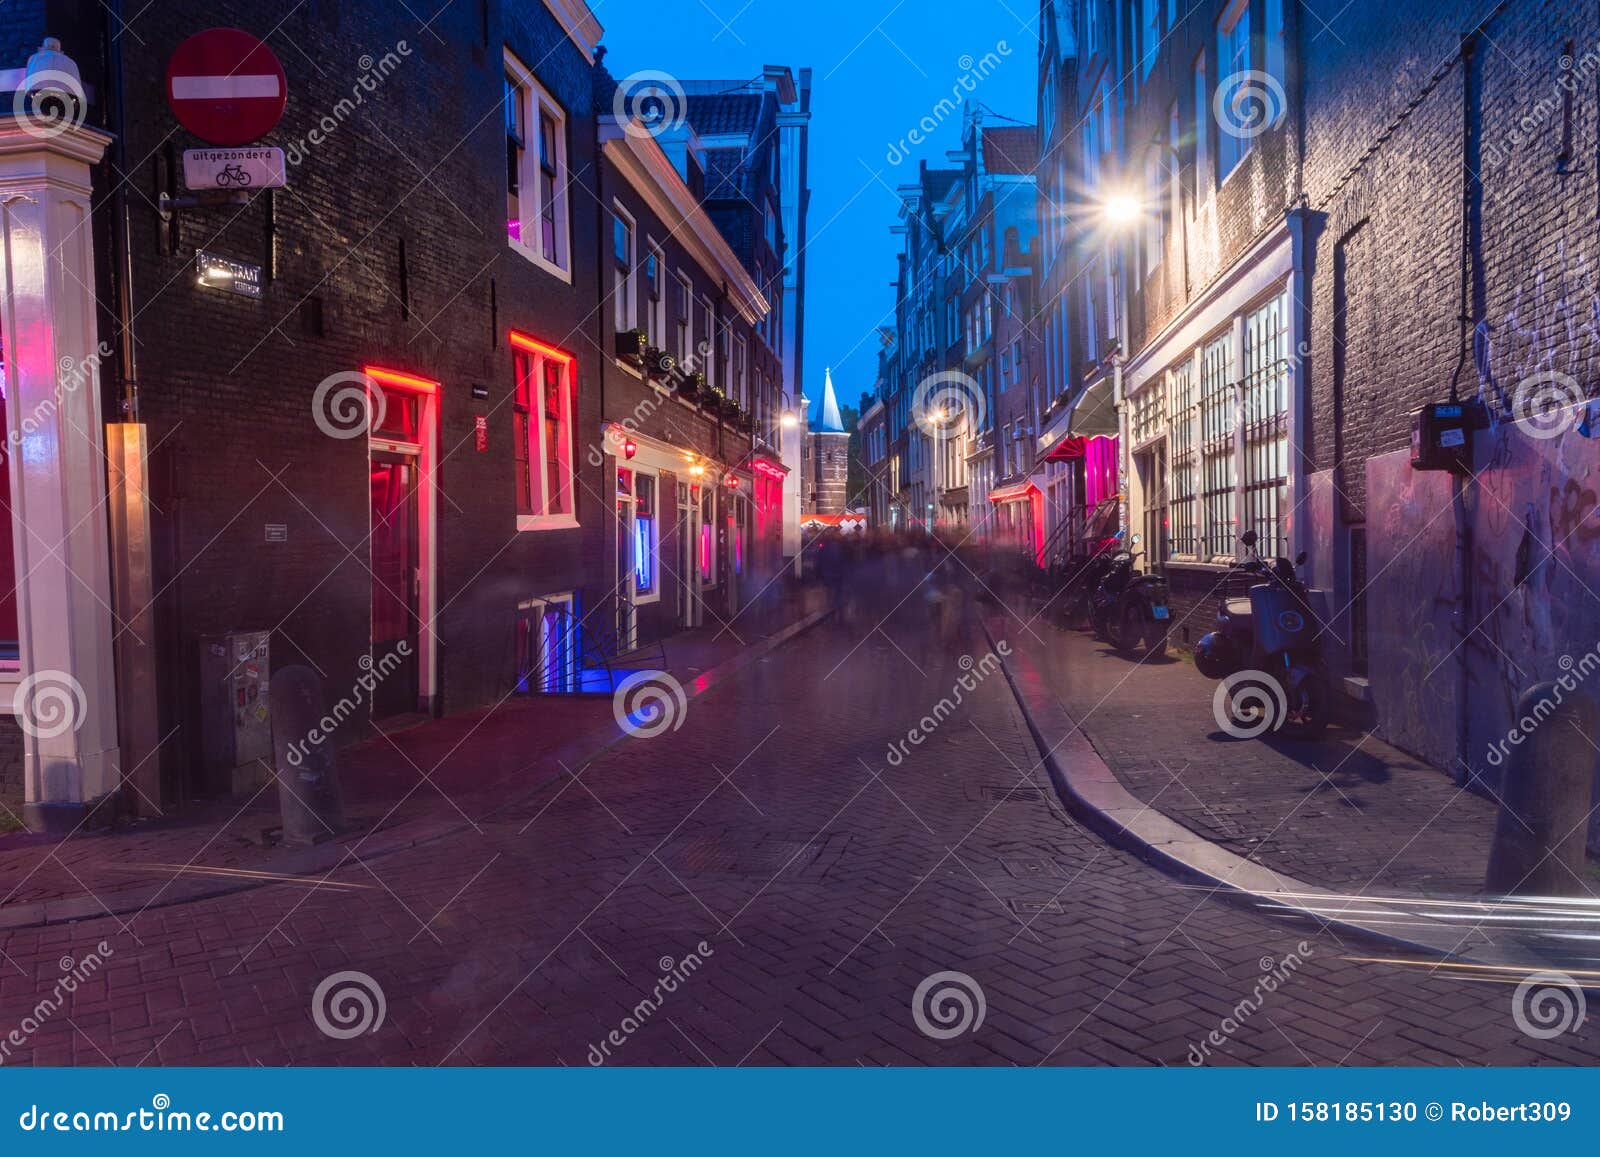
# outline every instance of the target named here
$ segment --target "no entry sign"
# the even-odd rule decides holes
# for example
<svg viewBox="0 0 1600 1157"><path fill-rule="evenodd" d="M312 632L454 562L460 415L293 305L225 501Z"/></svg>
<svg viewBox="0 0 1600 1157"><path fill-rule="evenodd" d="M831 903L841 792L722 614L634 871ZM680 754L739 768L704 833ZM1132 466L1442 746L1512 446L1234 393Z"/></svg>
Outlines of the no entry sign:
<svg viewBox="0 0 1600 1157"><path fill-rule="evenodd" d="M184 128L209 143L222 146L238 146L252 143L273 129L282 117L287 98L286 77L276 55L259 39L237 28L216 28L195 34L179 45L170 60L167 73L168 103Z"/></svg>

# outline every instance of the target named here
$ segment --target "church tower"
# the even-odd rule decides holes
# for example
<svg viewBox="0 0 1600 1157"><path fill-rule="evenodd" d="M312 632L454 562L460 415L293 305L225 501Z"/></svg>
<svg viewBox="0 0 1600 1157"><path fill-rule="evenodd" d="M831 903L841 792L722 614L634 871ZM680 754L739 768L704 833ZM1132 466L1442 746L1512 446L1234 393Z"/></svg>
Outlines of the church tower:
<svg viewBox="0 0 1600 1157"><path fill-rule="evenodd" d="M849 497L847 489L849 435L843 426L830 368L825 371L825 384L817 415L812 422L807 436L804 469L804 511L808 514L845 514Z"/></svg>

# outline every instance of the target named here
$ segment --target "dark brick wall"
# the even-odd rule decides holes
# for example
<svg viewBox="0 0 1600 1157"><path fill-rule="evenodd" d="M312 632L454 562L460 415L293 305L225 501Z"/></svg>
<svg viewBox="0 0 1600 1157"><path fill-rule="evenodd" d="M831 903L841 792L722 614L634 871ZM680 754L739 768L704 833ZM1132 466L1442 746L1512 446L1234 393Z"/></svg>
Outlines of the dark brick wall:
<svg viewBox="0 0 1600 1157"><path fill-rule="evenodd" d="M541 4L489 3L485 29L478 3L447 6L424 28L400 7L375 0L173 1L147 8L127 41L127 143L133 161L133 254L142 414L150 428L165 731L182 726L174 751L189 757L196 749L196 637L233 628L273 628L274 665L312 662L335 698L352 686L369 643L368 490L365 441L326 438L312 422L312 392L327 375L376 364L440 380L438 579L441 710L454 711L495 700L512 686L515 605L543 593L585 589L599 571L605 521L600 474L587 466L577 503L582 530L517 534L510 402L514 386L506 330L520 329L576 354L578 437L599 427L599 350L594 339L596 197L591 66ZM164 67L175 45L196 29L230 24L265 36L286 69L291 97L284 123L262 143L291 147L354 93L369 64L406 42L410 53L291 171L288 189L276 194L276 274L259 301L199 288L191 273L197 247L252 263L269 263L266 196L247 207L185 211L171 234L151 209L182 149L202 144L177 127L163 100ZM505 236L505 149L501 114L502 46L514 51L567 113L573 271L569 285L510 249ZM488 452L474 450L474 418L488 417ZM287 544L264 543L266 523L287 524ZM312 307L321 309L321 332L306 324ZM406 302L400 301L403 242Z"/></svg>
<svg viewBox="0 0 1600 1157"><path fill-rule="evenodd" d="M1317 216L1309 373L1311 388L1310 469L1335 471L1335 605L1344 606L1354 592L1342 544L1346 529L1382 515L1367 492L1367 458L1407 447L1413 411L1428 401L1445 401L1455 380L1464 396L1511 394L1520 379L1543 368L1568 373L1591 392L1600 357L1593 320L1600 303L1594 256L1600 241L1596 103L1600 20L1593 6L1544 2L1508 3L1493 9L1470 68L1459 53L1459 36L1486 13L1467 3L1396 4L1358 0L1339 17L1336 36L1316 37L1306 58L1306 194ZM1472 167L1482 180L1467 311L1479 332L1478 349L1463 352L1460 322L1463 261L1462 171L1469 105L1478 146ZM1563 110L1563 78L1573 85L1569 118ZM1492 463L1485 484L1498 487Z"/></svg>
<svg viewBox="0 0 1600 1157"><path fill-rule="evenodd" d="M21 797L24 791L23 766L23 732L14 717L0 716L0 796Z"/></svg>

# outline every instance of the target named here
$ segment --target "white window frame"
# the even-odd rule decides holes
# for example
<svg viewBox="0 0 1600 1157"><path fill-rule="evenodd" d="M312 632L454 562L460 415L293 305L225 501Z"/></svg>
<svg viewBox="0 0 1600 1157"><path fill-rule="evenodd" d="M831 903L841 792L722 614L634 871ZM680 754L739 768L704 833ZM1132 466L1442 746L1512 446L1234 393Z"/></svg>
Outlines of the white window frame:
<svg viewBox="0 0 1600 1157"><path fill-rule="evenodd" d="M530 439L536 430L537 456L533 453L536 442L530 441L529 487L529 505L535 508L533 513L518 513L516 530L524 532L577 528L580 524L577 515L577 476L574 417L575 361L564 361L531 351L518 349L514 351L514 367L516 357L526 357L532 365L531 377L539 391L529 412L528 422ZM565 486L572 499L572 512L550 513L551 497L546 491L546 466L550 449L546 441L547 433L543 419L543 396L544 369L546 361L554 361L562 368L562 424L572 445L568 447ZM535 491L540 501L534 503Z"/></svg>
<svg viewBox="0 0 1600 1157"><path fill-rule="evenodd" d="M607 267L611 272L610 285L615 333L624 333L636 328L638 319L638 231L636 219L617 200L612 201L613 220L611 237L606 240ZM617 221L625 222L627 230L626 274L617 268L615 258L615 226Z"/></svg>
<svg viewBox="0 0 1600 1157"><path fill-rule="evenodd" d="M566 135L567 113L540 84L529 69L508 50L504 54L504 70L515 86L517 99L523 102L521 110L525 141L520 160L519 221L520 240L507 234L508 245L532 263L566 283L571 284L571 239L569 193L569 173ZM552 262L541 253L542 221L542 198L539 156L539 127L541 115L548 115L555 125L556 176L554 182L556 259Z"/></svg>
<svg viewBox="0 0 1600 1157"><path fill-rule="evenodd" d="M1217 23L1216 36L1217 65L1213 91L1228 77L1253 68L1253 48L1250 30L1250 0L1232 0ZM1253 137L1230 132L1223 126L1219 126L1217 146L1217 169L1219 186L1238 170L1253 149ZM1233 47L1239 43L1236 38L1242 27L1243 34L1242 47L1227 60L1223 59L1225 47Z"/></svg>
<svg viewBox="0 0 1600 1157"><path fill-rule="evenodd" d="M747 360L748 344L744 336L735 334L732 344L731 386L730 395L747 411L754 412L747 388Z"/></svg>
<svg viewBox="0 0 1600 1157"><path fill-rule="evenodd" d="M544 595L521 601L518 606L519 611L533 614L538 625L539 636L536 642L536 649L541 657L544 653L546 640L544 614L552 606L566 606L569 618L573 620L572 635L567 644L576 653L578 646L578 626L575 613L575 592L568 591ZM573 671L566 673L569 685L555 690L544 688L534 694L569 694L577 690L578 683L575 663Z"/></svg>
<svg viewBox="0 0 1600 1157"><path fill-rule="evenodd" d="M694 288L692 279L680 269L674 272L674 282L681 291L684 311L680 330L678 319L674 318L673 322L674 334L681 333L681 348L675 351L680 366L686 370L694 369L691 362L694 352L694 330L693 319L695 300Z"/></svg>
<svg viewBox="0 0 1600 1157"><path fill-rule="evenodd" d="M652 344L658 348L668 349L667 334L667 299L668 287L664 252L660 245L652 239L646 238L647 261L653 258L655 265L655 276L653 281L646 284L647 302L650 295L654 293L654 301L649 301L646 327Z"/></svg>
<svg viewBox="0 0 1600 1157"><path fill-rule="evenodd" d="M631 462L621 462L618 467L631 471L632 492L624 496L628 522L626 533L631 552L637 543L638 480L642 475L651 478L654 495L654 512L651 518L652 528L649 547L653 585L650 591L642 592L637 588L637 563L630 558L628 585L631 603L636 607L658 603L661 599L662 575L660 543L661 533L661 478L659 470Z"/></svg>
<svg viewBox="0 0 1600 1157"><path fill-rule="evenodd" d="M698 303L705 317L706 331L701 337L705 348L704 358L698 358L699 346L696 347L697 359L700 363L696 368L705 375L705 380L708 387L717 385L715 376L717 321L714 300L708 295L700 295Z"/></svg>

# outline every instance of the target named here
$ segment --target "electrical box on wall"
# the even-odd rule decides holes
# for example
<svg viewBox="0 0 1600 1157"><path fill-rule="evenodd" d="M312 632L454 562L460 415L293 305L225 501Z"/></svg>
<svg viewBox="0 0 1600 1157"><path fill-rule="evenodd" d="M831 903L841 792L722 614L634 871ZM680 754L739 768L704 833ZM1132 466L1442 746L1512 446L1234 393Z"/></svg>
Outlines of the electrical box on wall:
<svg viewBox="0 0 1600 1157"><path fill-rule="evenodd" d="M1474 403L1460 401L1429 404L1414 413L1411 441L1411 467L1421 471L1448 471L1462 473L1470 473L1472 432L1477 424Z"/></svg>

